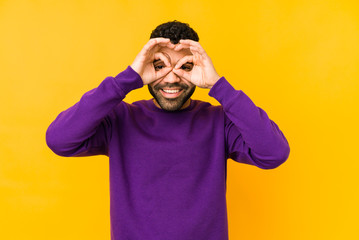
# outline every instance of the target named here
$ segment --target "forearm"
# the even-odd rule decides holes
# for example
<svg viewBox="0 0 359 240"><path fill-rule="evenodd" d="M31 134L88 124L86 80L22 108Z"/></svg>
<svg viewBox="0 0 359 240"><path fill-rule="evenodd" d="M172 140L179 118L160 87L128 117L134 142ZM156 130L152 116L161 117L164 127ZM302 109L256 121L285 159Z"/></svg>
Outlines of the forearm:
<svg viewBox="0 0 359 240"><path fill-rule="evenodd" d="M139 75L129 67L127 69L119 74L115 77L108 77L102 81L98 87L86 93L81 97L80 101L68 109L60 113L57 117L51 124L47 130L46 135L46 140L49 147L56 153L60 155L67 156L72 155L79 151L84 142L94 135L99 128L100 124L113 108L121 102L125 97L127 93L134 89L144 86ZM99 138L104 137L107 133L98 133ZM99 139L93 139L93 142L102 141Z"/></svg>
<svg viewBox="0 0 359 240"><path fill-rule="evenodd" d="M290 151L288 142L283 134L276 124L271 120L269 118L265 111L255 105L249 97L242 91L236 90L222 77L212 88L209 95L217 99L223 107L225 113L237 128L241 134L245 143L250 149L250 157L258 163L256 165L262 164L262 168L273 168L280 165L282 163L287 159Z"/></svg>

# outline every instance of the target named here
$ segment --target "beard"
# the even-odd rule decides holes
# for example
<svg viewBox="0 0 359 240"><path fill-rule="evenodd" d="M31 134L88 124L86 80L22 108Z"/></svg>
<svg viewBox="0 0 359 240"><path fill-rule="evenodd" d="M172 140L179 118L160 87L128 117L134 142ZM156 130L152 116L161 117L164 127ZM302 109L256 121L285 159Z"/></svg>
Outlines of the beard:
<svg viewBox="0 0 359 240"><path fill-rule="evenodd" d="M158 84L154 87L149 84L148 83L148 88L150 93L154 98L160 106L163 109L167 111L176 111L181 109L182 107L193 94L195 90L196 86L191 87L185 84L175 83L167 83L169 84L164 84L162 85ZM167 98L163 96L161 92L160 92L162 88L175 88L173 87L182 88L182 92L178 97L174 98Z"/></svg>

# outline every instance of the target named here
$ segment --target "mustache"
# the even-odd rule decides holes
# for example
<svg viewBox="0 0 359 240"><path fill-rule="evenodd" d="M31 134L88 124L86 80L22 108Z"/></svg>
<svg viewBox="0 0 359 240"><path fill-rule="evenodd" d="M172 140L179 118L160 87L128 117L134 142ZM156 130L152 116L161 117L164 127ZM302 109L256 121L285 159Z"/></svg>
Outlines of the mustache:
<svg viewBox="0 0 359 240"><path fill-rule="evenodd" d="M155 90L159 90L167 87L168 88L173 88L178 87L183 89L186 90L190 87L189 86L185 84L175 83L169 83L165 84L159 85L161 84L159 84L155 86L154 87Z"/></svg>

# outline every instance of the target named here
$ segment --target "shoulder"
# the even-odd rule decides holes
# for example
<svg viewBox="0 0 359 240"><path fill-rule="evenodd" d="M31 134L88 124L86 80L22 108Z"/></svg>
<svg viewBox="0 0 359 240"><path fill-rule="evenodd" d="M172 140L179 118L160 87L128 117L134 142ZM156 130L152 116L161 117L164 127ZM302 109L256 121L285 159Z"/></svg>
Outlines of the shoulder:
<svg viewBox="0 0 359 240"><path fill-rule="evenodd" d="M193 100L193 109L191 110L197 117L201 116L205 119L209 120L210 119L216 119L218 120L223 118L224 114L223 107L220 105L212 105L211 103L199 100Z"/></svg>

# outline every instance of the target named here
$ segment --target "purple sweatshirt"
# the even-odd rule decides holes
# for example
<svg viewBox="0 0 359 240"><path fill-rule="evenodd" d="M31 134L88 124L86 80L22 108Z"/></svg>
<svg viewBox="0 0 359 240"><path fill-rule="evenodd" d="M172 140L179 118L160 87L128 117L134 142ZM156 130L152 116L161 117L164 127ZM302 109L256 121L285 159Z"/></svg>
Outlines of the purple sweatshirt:
<svg viewBox="0 0 359 240"><path fill-rule="evenodd" d="M209 91L209 95L218 100L221 106L213 106L206 102L191 99L190 107L174 112L168 112L157 107L152 99L138 101L131 104L122 101L129 92L143 86L142 78L130 66L115 77L108 77L96 88L84 94L78 103L59 114L49 127L46 134L47 145L59 156L87 156L100 154L109 156L110 166L110 196L111 240L228 240L227 210L226 205L226 179L227 159L230 158L238 162L254 165L263 169L276 168L288 158L290 149L286 139L278 127L261 108L257 107L243 91L235 90L223 76Z"/></svg>

